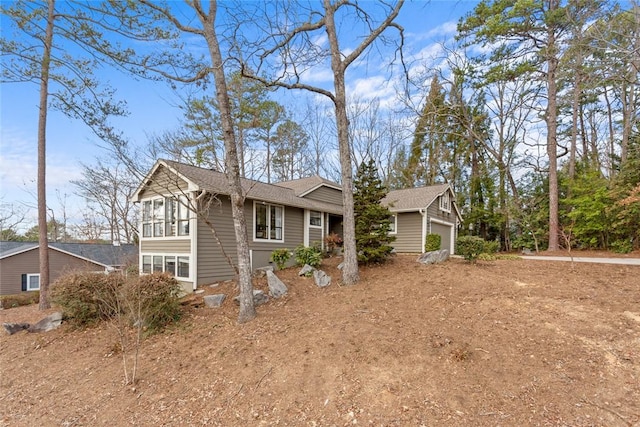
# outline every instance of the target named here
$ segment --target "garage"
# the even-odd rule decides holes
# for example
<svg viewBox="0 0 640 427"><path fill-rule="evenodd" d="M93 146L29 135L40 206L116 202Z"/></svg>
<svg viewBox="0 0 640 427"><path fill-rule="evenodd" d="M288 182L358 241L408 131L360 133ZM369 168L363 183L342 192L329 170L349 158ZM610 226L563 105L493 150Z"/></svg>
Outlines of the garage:
<svg viewBox="0 0 640 427"><path fill-rule="evenodd" d="M449 250L450 255L454 253L455 244L454 239L454 229L453 224L449 224L432 219L431 218L430 225L430 234L437 234L441 236L441 249L445 249Z"/></svg>

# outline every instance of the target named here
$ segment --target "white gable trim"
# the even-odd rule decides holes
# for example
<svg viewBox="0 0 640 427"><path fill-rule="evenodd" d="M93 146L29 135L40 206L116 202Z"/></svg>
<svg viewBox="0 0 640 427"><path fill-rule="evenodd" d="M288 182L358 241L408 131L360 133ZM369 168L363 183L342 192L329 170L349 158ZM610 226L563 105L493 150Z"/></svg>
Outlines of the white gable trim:
<svg viewBox="0 0 640 427"><path fill-rule="evenodd" d="M136 203L141 201L140 193L145 189L152 179L154 175L161 166L166 168L178 177L187 183L187 188L184 193L189 192L201 190L199 186L162 160L158 160L146 176L142 180L130 198L130 201Z"/></svg>

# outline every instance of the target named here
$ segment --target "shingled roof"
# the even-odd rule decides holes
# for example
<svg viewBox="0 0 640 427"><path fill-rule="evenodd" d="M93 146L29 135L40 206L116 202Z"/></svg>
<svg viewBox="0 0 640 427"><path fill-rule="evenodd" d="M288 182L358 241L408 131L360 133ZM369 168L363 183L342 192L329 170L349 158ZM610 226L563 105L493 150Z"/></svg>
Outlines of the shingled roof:
<svg viewBox="0 0 640 427"><path fill-rule="evenodd" d="M138 250L137 245L129 244L125 244L118 246L107 244L83 243L72 243L50 242L49 248L56 250L99 264L105 267L117 267L127 263L129 261L136 261ZM39 242L22 242L0 241L0 259L2 259L38 248Z"/></svg>
<svg viewBox="0 0 640 427"><path fill-rule="evenodd" d="M277 183L274 185L285 187L294 190L296 196L302 197L308 193L323 185L327 186L331 188L337 189L341 191L341 186L338 184L329 180L323 178L318 175L314 175L314 176L293 180Z"/></svg>
<svg viewBox="0 0 640 427"><path fill-rule="evenodd" d="M439 184L437 185L397 190L390 191L381 203L388 205L391 212L397 212L411 210L416 210L428 207L442 194L449 188L449 184Z"/></svg>
<svg viewBox="0 0 640 427"><path fill-rule="evenodd" d="M342 206L330 203L299 197L294 189L281 184L269 184L258 181L242 178L241 184L247 198L256 200L337 214L342 214ZM229 195L230 191L226 177L223 173L210 170L169 160L159 160L151 172L156 171L160 165L164 165L201 190L205 190L211 193ZM143 188L139 188L137 193Z"/></svg>

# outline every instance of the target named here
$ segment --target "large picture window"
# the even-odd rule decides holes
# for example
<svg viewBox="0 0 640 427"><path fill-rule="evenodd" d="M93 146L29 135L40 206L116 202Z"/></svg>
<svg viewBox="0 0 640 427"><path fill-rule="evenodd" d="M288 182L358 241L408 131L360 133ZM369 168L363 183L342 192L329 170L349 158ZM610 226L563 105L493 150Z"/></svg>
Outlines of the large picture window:
<svg viewBox="0 0 640 427"><path fill-rule="evenodd" d="M254 205L254 209L255 239L266 240L276 240L283 241L283 236L284 210L283 206L279 206L256 202Z"/></svg>
<svg viewBox="0 0 640 427"><path fill-rule="evenodd" d="M158 198L151 200L147 200L142 203L142 237L162 237L185 236L189 235L189 216L188 198L182 194L181 196L170 198Z"/></svg>

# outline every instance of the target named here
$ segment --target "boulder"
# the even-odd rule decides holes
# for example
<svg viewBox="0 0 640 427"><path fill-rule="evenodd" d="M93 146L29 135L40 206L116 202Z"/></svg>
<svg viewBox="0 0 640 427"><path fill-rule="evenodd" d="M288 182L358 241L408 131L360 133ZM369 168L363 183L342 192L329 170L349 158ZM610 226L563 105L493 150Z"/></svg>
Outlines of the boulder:
<svg viewBox="0 0 640 427"><path fill-rule="evenodd" d="M221 306L227 295L223 294L215 294L213 295L207 295L203 297L204 303L206 307L211 308L216 308Z"/></svg>
<svg viewBox="0 0 640 427"><path fill-rule="evenodd" d="M342 270L344 266L344 262L342 262L338 264L337 268L338 270Z"/></svg>
<svg viewBox="0 0 640 427"><path fill-rule="evenodd" d="M254 305L257 306L261 305L269 301L269 296L266 294L261 290L253 290L253 293ZM237 296L233 299L238 306L240 303L240 298L241 297Z"/></svg>
<svg viewBox="0 0 640 427"><path fill-rule="evenodd" d="M323 288L329 286L331 282L331 277L327 275L324 271L320 270L314 270L313 275L315 283L317 286Z"/></svg>
<svg viewBox="0 0 640 427"><path fill-rule="evenodd" d="M30 324L28 323L3 323L3 326L6 331L9 335L12 335L23 330L27 330L30 326Z"/></svg>
<svg viewBox="0 0 640 427"><path fill-rule="evenodd" d="M283 295L285 295L288 291L287 286L277 277L273 271L267 271L266 273L269 290L269 294L274 298L278 298Z"/></svg>
<svg viewBox="0 0 640 427"><path fill-rule="evenodd" d="M313 272L317 270L313 267L307 264L305 264L299 272L298 275L301 276L307 276L313 273Z"/></svg>
<svg viewBox="0 0 640 427"><path fill-rule="evenodd" d="M424 264L433 264L440 263L446 261L449 257L449 253L448 249L442 249L437 251L426 252L418 257L417 262Z"/></svg>
<svg viewBox="0 0 640 427"><path fill-rule="evenodd" d="M264 277L268 272L272 272L274 271L274 267L270 265L268 266L260 267L255 269L254 274L258 277Z"/></svg>
<svg viewBox="0 0 640 427"><path fill-rule="evenodd" d="M28 328L28 332L47 332L51 330L56 329L61 325L63 316L61 312L54 312Z"/></svg>

